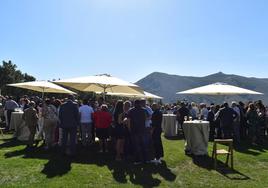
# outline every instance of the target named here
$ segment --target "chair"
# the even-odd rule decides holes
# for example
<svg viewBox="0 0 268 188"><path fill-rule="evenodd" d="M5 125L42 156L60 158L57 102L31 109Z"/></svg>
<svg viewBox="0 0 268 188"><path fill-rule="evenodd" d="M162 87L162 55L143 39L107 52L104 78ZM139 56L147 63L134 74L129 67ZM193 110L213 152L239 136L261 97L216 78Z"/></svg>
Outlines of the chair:
<svg viewBox="0 0 268 188"><path fill-rule="evenodd" d="M214 161L214 168L216 171L217 165L217 159L218 155L226 155L226 160L225 164L228 165L229 161L229 158L231 158L231 167L233 170L233 139L214 139L213 149L212 156L212 157ZM217 148L217 144L223 144L228 145L228 151L224 149L219 149Z"/></svg>

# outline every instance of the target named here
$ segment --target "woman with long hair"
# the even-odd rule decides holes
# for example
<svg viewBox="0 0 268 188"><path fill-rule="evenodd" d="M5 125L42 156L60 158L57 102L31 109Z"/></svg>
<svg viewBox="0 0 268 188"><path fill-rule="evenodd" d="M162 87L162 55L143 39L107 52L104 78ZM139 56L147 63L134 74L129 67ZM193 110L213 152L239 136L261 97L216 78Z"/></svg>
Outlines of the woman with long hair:
<svg viewBox="0 0 268 188"><path fill-rule="evenodd" d="M59 121L57 113L57 110L55 106L53 105L52 104L50 99L46 99L45 102L45 104L43 108L42 115L44 118L44 125L45 141L45 145L46 143L45 149L49 149L53 146L54 140L55 130L57 126L58 121Z"/></svg>

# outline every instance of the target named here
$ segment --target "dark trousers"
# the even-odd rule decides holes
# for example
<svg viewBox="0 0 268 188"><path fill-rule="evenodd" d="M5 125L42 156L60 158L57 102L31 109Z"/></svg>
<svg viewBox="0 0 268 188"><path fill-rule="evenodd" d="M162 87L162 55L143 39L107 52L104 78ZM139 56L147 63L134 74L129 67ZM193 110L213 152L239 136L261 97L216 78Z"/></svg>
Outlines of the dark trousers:
<svg viewBox="0 0 268 188"><path fill-rule="evenodd" d="M28 144L26 145L33 146L34 142L34 139L36 131L36 126L30 126L28 127L29 129L29 134L30 132L28 139Z"/></svg>
<svg viewBox="0 0 268 188"><path fill-rule="evenodd" d="M62 146L62 150L65 154L67 146L68 138L69 137L70 154L73 155L76 153L76 142L77 132L77 128L76 127L72 128L62 128L62 136L61 140Z"/></svg>
<svg viewBox="0 0 268 188"><path fill-rule="evenodd" d="M248 126L246 121L242 118L240 124L240 134L242 139L247 139L248 137Z"/></svg>
<svg viewBox="0 0 268 188"><path fill-rule="evenodd" d="M233 127L234 133L233 131L234 135L234 140L236 143L240 143L240 122L234 122Z"/></svg>
<svg viewBox="0 0 268 188"><path fill-rule="evenodd" d="M5 128L8 129L9 129L10 125L11 117L13 111L14 113L14 110L7 110L7 120L6 120L8 123L8 127Z"/></svg>
<svg viewBox="0 0 268 188"><path fill-rule="evenodd" d="M222 127L223 139L232 139L233 137L233 129L229 127Z"/></svg>
<svg viewBox="0 0 268 188"><path fill-rule="evenodd" d="M154 149L154 157L157 159L159 159L164 156L163 147L161 137L161 133L162 131L158 129L155 129L153 132L152 137Z"/></svg>
<svg viewBox="0 0 268 188"><path fill-rule="evenodd" d="M147 156L146 160L150 160L148 159L152 158L152 145L153 145L152 141L151 128L147 128L145 129L144 138L145 146L146 158Z"/></svg>
<svg viewBox="0 0 268 188"><path fill-rule="evenodd" d="M134 146L132 139L131 134L129 130L127 130L126 133L124 147L124 153L126 157L131 156L133 156L134 152L134 148L133 144Z"/></svg>
<svg viewBox="0 0 268 188"><path fill-rule="evenodd" d="M93 121L91 129L92 138L92 141L95 142L95 125Z"/></svg>
<svg viewBox="0 0 268 188"><path fill-rule="evenodd" d="M132 139L134 143L133 142L134 146L134 153L135 161L138 162L145 162L147 159L146 151L145 134L143 133L139 133L132 135Z"/></svg>
<svg viewBox="0 0 268 188"><path fill-rule="evenodd" d="M213 141L215 136L215 126L214 122L210 122L210 126L209 139L211 141Z"/></svg>

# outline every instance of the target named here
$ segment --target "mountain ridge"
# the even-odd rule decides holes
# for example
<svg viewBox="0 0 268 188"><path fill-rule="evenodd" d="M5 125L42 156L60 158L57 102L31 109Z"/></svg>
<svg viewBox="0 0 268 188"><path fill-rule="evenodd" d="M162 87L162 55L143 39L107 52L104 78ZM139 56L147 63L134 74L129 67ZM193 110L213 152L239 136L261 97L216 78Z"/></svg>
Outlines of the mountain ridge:
<svg viewBox="0 0 268 188"><path fill-rule="evenodd" d="M268 105L268 96L265 95L268 94L268 78L247 77L234 74L227 74L220 72L201 77L189 76L184 76L159 72L152 72L152 73L143 78L135 83L145 90L154 94L164 97L163 102L175 102L179 100L183 100L199 102L205 102L209 103L212 102L216 102L220 103L224 101L241 101L245 102L249 101L262 100ZM188 95L178 95L175 93L182 91L214 83L216 82L222 82L236 86L264 93L265 94L260 96L248 95L224 96Z"/></svg>

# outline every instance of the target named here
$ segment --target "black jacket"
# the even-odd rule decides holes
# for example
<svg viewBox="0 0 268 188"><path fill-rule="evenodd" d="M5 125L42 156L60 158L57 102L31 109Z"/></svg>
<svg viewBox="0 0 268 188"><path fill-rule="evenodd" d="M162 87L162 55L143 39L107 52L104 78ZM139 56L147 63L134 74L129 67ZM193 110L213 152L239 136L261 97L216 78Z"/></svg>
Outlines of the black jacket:
<svg viewBox="0 0 268 188"><path fill-rule="evenodd" d="M59 111L60 127L63 128L76 128L79 124L79 114L78 105L75 103L69 100L61 106Z"/></svg>
<svg viewBox="0 0 268 188"><path fill-rule="evenodd" d="M233 123L234 119L239 115L231 108L229 107L225 107L221 109L220 109L218 117L217 117L220 122L220 127L225 128L231 128L233 127Z"/></svg>
<svg viewBox="0 0 268 188"><path fill-rule="evenodd" d="M155 110L152 115L152 119L151 117L152 123L152 127L161 131L162 131L162 127L161 129L162 123L162 112L159 110Z"/></svg>

